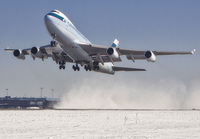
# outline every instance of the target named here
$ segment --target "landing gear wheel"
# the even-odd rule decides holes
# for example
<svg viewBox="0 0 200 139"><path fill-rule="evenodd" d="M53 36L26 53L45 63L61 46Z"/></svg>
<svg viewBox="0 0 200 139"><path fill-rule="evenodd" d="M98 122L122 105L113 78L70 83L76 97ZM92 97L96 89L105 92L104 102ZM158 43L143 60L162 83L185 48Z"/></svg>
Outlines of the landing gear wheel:
<svg viewBox="0 0 200 139"><path fill-rule="evenodd" d="M72 67L75 72L76 70L79 71L80 69L78 65L75 66L74 64Z"/></svg>
<svg viewBox="0 0 200 139"><path fill-rule="evenodd" d="M94 66L93 69L95 70L99 70L99 66Z"/></svg>
<svg viewBox="0 0 200 139"><path fill-rule="evenodd" d="M51 47L54 47L56 45L56 41L51 41Z"/></svg>
<svg viewBox="0 0 200 139"><path fill-rule="evenodd" d="M72 67L75 72L76 70L76 68L74 64Z"/></svg>
<svg viewBox="0 0 200 139"><path fill-rule="evenodd" d="M93 64L94 68L93 66L93 70L99 70L99 62L98 61L94 61Z"/></svg>
<svg viewBox="0 0 200 139"><path fill-rule="evenodd" d="M99 64L99 62L98 61L94 61L93 64L94 66L98 66Z"/></svg>
<svg viewBox="0 0 200 139"><path fill-rule="evenodd" d="M59 66L60 64L59 68L60 70L63 69L64 71L65 67L65 61L59 61Z"/></svg>
<svg viewBox="0 0 200 139"><path fill-rule="evenodd" d="M89 65L85 65L84 68L86 71L91 71L91 67Z"/></svg>
<svg viewBox="0 0 200 139"><path fill-rule="evenodd" d="M60 65L59 67L60 71L62 68L64 71L65 67L65 66Z"/></svg>
<svg viewBox="0 0 200 139"><path fill-rule="evenodd" d="M84 68L87 72L88 70L88 66L85 65Z"/></svg>

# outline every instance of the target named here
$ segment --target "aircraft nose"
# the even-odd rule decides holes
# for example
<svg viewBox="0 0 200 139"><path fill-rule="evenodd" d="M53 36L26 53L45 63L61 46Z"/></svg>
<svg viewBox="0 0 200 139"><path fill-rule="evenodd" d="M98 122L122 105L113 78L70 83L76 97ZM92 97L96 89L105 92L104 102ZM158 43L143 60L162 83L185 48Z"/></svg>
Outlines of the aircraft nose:
<svg viewBox="0 0 200 139"><path fill-rule="evenodd" d="M50 22L52 22L51 19L50 15L47 15L44 17L45 23Z"/></svg>
<svg viewBox="0 0 200 139"><path fill-rule="evenodd" d="M48 28L46 29L49 29L53 27L55 23L52 17L52 16L47 14L44 18L44 22L46 27Z"/></svg>
<svg viewBox="0 0 200 139"><path fill-rule="evenodd" d="M55 33L57 30L57 26L55 25L57 25L54 19L55 18L48 14L46 15L45 15L44 19L44 23L47 30L49 34L55 34Z"/></svg>

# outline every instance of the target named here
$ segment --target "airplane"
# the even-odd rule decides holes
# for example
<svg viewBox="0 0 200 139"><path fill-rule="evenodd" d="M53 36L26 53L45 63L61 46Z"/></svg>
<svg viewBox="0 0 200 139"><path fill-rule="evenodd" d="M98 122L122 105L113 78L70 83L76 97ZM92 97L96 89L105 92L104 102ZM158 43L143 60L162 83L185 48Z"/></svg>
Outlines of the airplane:
<svg viewBox="0 0 200 139"><path fill-rule="evenodd" d="M136 61L134 60L146 60L149 62L156 62L156 56L163 55L177 55L194 54L195 50L191 51L154 51L146 50L148 51L120 48L118 46L119 42L116 38L111 46L105 46L92 44L74 25L63 13L57 10L52 10L51 12L45 15L44 19L44 23L48 33L52 37L52 41L49 45L39 46L35 46L31 48L23 49L14 49L6 48L5 51L12 52L17 59L24 60L26 55L30 55L33 59L38 58L43 60L50 57L59 65L59 69L65 69L66 63L76 63L72 67L75 72L80 70L79 64L87 71L92 71L110 74L112 75L118 71L146 71L145 69L125 67L114 66L114 62L120 62L123 60L119 57L125 55L128 60Z"/></svg>

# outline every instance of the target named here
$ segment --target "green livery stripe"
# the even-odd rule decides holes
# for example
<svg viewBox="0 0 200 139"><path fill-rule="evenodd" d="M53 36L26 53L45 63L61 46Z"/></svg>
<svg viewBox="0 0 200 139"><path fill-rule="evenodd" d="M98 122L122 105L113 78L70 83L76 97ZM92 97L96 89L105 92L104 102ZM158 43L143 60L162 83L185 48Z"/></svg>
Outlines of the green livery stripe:
<svg viewBox="0 0 200 139"><path fill-rule="evenodd" d="M47 15L50 15L61 20L62 21L64 21L64 18L54 13L50 13Z"/></svg>

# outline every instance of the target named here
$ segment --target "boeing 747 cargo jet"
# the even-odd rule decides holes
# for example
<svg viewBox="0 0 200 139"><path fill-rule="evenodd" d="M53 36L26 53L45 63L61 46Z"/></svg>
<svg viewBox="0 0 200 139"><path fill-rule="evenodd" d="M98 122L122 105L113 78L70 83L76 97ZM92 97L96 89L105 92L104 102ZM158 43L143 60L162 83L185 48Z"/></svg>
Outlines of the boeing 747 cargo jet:
<svg viewBox="0 0 200 139"><path fill-rule="evenodd" d="M161 55L175 55L194 54L195 50L191 51L182 52L150 51L128 49L122 48L118 48L119 42L116 38L113 43L110 47L92 44L85 36L81 34L78 30L73 24L64 14L57 10L53 10L45 16L44 21L47 30L49 34L53 39L49 45L41 46L35 46L31 48L25 49L11 49L7 48L6 51L12 52L15 57L21 60L25 60L25 55L30 55L35 61L35 58L39 58L43 60L51 57L59 65L59 69L65 69L65 65L67 62L72 63L76 63L72 67L74 71L80 71L79 64L87 71L93 71L110 74L114 74L117 71L146 71L145 69L122 67L114 66L114 62L120 62L122 61L120 57L121 55L125 55L128 60L136 61L134 60L146 60L149 62L156 62L156 56Z"/></svg>

